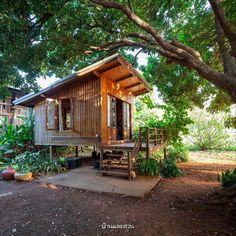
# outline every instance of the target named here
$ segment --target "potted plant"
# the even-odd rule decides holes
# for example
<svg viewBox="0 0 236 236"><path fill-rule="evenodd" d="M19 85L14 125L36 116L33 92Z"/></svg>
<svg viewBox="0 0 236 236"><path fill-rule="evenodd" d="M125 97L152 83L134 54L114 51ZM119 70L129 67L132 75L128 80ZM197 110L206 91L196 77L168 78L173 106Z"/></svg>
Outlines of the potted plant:
<svg viewBox="0 0 236 236"><path fill-rule="evenodd" d="M15 180L20 181L31 181L33 179L32 176L32 171L31 173L29 169L23 169L18 171L14 174L14 176Z"/></svg>
<svg viewBox="0 0 236 236"><path fill-rule="evenodd" d="M6 167L2 172L2 178L5 180L10 180L14 179L14 175L16 172L17 171L10 166Z"/></svg>

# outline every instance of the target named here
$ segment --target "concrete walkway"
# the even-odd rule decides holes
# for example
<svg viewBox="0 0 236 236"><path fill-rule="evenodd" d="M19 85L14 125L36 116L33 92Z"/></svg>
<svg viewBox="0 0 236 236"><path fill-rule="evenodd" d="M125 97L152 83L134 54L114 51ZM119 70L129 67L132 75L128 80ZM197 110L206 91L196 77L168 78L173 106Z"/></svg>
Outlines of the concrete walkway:
<svg viewBox="0 0 236 236"><path fill-rule="evenodd" d="M50 184L59 185L76 188L93 191L99 192L112 193L116 193L125 195L138 197L142 197L146 194L160 181L160 177L153 177L155 178L150 177L138 176L133 180L129 181L123 178L112 176L103 176L96 170L91 166L85 166L75 169L71 170L65 173L51 176L46 176L39 179L40 182Z"/></svg>

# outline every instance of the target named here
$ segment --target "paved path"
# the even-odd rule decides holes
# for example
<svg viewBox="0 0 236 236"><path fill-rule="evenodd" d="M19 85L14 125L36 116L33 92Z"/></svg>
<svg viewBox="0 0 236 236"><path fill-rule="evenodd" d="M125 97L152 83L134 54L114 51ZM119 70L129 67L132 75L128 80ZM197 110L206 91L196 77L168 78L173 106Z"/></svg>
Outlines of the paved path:
<svg viewBox="0 0 236 236"><path fill-rule="evenodd" d="M103 176L90 166L85 166L80 168L79 168L68 171L67 173L54 175L49 177L44 177L39 179L40 182L71 187L93 191L99 192L110 193L116 193L130 196L141 197L145 195L160 181L160 177L153 177L155 178L139 176L133 180L129 181L126 179L120 177L110 176Z"/></svg>

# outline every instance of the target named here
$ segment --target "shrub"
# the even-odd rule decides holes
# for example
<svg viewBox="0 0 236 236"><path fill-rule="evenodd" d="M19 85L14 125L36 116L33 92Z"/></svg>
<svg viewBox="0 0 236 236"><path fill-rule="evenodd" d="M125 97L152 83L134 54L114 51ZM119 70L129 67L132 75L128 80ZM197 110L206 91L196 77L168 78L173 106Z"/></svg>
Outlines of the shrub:
<svg viewBox="0 0 236 236"><path fill-rule="evenodd" d="M12 166L15 169L20 172L24 172L29 171L35 174L37 173L56 172L60 172L64 170L63 165L65 161L64 158L60 158L53 160L50 159L48 154L47 153L45 149L41 151L31 153L27 151L13 159L9 162L7 164Z"/></svg>
<svg viewBox="0 0 236 236"><path fill-rule="evenodd" d="M28 150L31 150L33 146L33 130L34 124L32 114L29 114L29 117L25 118L24 121L26 123L18 126L14 126L13 124L8 124L6 120L5 121L3 125L1 126L0 139L0 152L1 154L9 157L13 157Z"/></svg>
<svg viewBox="0 0 236 236"><path fill-rule="evenodd" d="M187 138L192 145L197 149L204 150L218 149L222 149L224 147L229 146L230 138L230 137L227 133L224 124L224 115L222 114L211 114L209 113L205 110L196 109L196 110L192 112L191 117L193 119L194 123L188 126L189 130L189 134Z"/></svg>
<svg viewBox="0 0 236 236"><path fill-rule="evenodd" d="M168 150L168 155L166 156L176 160L178 162L187 162L188 160L188 153L186 149L182 146L178 146L180 145L172 147L171 146Z"/></svg>
<svg viewBox="0 0 236 236"><path fill-rule="evenodd" d="M221 181L223 187L227 187L236 186L236 169L235 167L234 171L230 172L232 171L228 170L226 172L222 172L219 176L219 180Z"/></svg>
<svg viewBox="0 0 236 236"><path fill-rule="evenodd" d="M168 157L164 159L161 163L161 175L165 177L176 177L182 174L181 170L177 167L176 163L176 159L174 158Z"/></svg>
<svg viewBox="0 0 236 236"><path fill-rule="evenodd" d="M159 164L158 160L151 158L147 159L142 159L142 160L139 164L139 171L141 175L155 176L159 175L160 171L160 162Z"/></svg>

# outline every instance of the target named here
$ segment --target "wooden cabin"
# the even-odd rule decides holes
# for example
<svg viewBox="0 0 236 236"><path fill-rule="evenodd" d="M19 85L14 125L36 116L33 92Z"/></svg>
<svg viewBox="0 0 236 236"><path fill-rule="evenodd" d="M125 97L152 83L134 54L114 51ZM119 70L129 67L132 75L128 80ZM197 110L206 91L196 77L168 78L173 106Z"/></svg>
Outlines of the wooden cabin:
<svg viewBox="0 0 236 236"><path fill-rule="evenodd" d="M134 103L134 97L150 92L150 86L135 69L119 54L115 54L97 62L75 73L70 75L35 94L30 94L16 100L14 104L23 106L34 107L35 113L35 145L64 146L73 146L90 145L98 147L102 153L104 149L114 149L124 150L124 145L126 151L131 152L134 148L134 143L132 142ZM112 148L108 148L110 144Z"/></svg>
<svg viewBox="0 0 236 236"><path fill-rule="evenodd" d="M22 124L23 122L22 118L25 118L28 111L29 110L25 107L21 106L14 106L13 103L14 100L19 98L23 96L23 92L18 89L10 87L7 87L8 93L9 94L1 99L0 100L0 124L2 124L5 118L7 118L7 122L11 124L18 125Z"/></svg>

